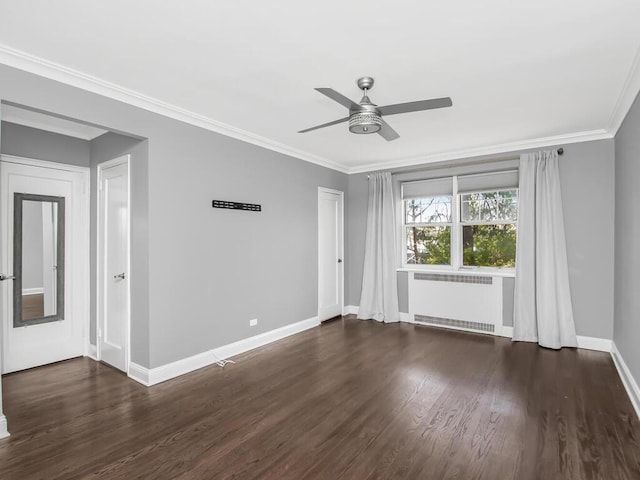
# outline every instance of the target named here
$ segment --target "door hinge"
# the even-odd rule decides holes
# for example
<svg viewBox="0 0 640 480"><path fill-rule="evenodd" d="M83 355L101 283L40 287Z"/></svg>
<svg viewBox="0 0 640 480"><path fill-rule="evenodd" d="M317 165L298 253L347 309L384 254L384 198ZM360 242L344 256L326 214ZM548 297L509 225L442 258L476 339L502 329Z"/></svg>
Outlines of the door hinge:
<svg viewBox="0 0 640 480"><path fill-rule="evenodd" d="M98 328L97 335L98 333L98 338L102 338L102 332L101 328Z"/></svg>

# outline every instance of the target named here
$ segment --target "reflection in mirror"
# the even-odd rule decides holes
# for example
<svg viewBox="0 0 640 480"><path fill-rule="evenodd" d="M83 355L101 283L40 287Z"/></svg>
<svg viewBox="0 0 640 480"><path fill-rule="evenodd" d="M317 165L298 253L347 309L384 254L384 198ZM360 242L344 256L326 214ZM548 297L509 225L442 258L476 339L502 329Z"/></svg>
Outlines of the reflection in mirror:
<svg viewBox="0 0 640 480"><path fill-rule="evenodd" d="M14 271L15 278L14 291L14 327L17 327L60 320L63 318L64 286L64 198L16 193L14 199Z"/></svg>

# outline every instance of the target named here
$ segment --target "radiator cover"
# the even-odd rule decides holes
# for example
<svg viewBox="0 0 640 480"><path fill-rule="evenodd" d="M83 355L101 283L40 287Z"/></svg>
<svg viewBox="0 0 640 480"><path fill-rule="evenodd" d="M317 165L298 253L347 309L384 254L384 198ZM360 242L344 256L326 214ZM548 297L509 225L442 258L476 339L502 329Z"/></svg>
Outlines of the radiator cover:
<svg viewBox="0 0 640 480"><path fill-rule="evenodd" d="M488 275L449 273L419 272L412 272L409 276L409 317L412 321L485 333L500 334L502 329L503 305L502 278Z"/></svg>

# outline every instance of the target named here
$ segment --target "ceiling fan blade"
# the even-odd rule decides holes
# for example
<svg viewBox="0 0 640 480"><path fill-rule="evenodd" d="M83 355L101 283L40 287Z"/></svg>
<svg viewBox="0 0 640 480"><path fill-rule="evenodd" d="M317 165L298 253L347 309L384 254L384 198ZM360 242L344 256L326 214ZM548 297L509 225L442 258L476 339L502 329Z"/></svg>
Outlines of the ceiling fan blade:
<svg viewBox="0 0 640 480"><path fill-rule="evenodd" d="M297 132L300 133L304 133L322 128L334 125L345 122L349 120L349 117L345 117L334 121L323 124L306 129Z"/></svg>
<svg viewBox="0 0 640 480"><path fill-rule="evenodd" d="M349 109L357 108L359 105L338 92L330 88L316 88L314 89L340 104Z"/></svg>
<svg viewBox="0 0 640 480"><path fill-rule="evenodd" d="M434 109L440 108L451 107L452 105L452 101L450 97L443 97L434 99L419 101L403 103L378 107L379 110L382 115L390 115Z"/></svg>
<svg viewBox="0 0 640 480"><path fill-rule="evenodd" d="M398 133L385 121L381 119L382 123L382 127L381 128L377 133L385 139L385 140L390 141L394 140L400 137Z"/></svg>

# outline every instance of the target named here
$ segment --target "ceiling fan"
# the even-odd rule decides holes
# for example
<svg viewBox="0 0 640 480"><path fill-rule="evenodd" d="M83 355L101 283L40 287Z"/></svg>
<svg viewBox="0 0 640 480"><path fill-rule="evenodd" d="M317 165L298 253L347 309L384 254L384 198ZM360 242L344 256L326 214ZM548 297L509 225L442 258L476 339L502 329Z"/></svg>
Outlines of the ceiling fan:
<svg viewBox="0 0 640 480"><path fill-rule="evenodd" d="M368 91L373 87L374 79L370 77L361 77L356 82L358 86L365 93L358 104L331 88L314 88L319 92L349 109L349 116L330 122L299 131L298 133L303 133L349 121L349 131L358 134L368 134L377 133L389 142L399 138L399 134L382 118L382 116L441 108L452 106L452 101L450 97L437 98L433 99L396 104L379 107L371 102L368 96Z"/></svg>

